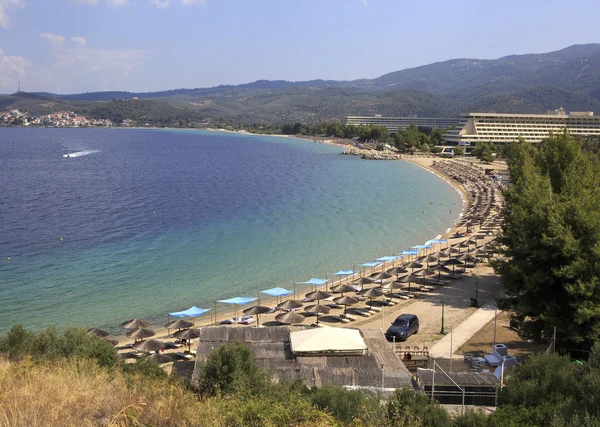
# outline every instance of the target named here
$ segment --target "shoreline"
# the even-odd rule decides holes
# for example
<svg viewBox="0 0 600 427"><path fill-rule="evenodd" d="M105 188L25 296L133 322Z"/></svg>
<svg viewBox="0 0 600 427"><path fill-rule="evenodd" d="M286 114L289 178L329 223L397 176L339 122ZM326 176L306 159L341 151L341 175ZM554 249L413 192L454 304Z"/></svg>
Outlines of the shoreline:
<svg viewBox="0 0 600 427"><path fill-rule="evenodd" d="M459 231L461 227L457 224L469 208L471 201L470 195L461 184L442 174L432 167L431 163L438 159L434 157L427 157L423 156L410 159L404 158L399 160L409 161L435 175L446 183L460 195L462 201L461 212L455 223L438 236L426 236L417 242L412 242L411 245L420 244L431 239L439 238L444 239ZM205 315L193 320L196 327L214 325L223 320L229 319L236 313L235 309L220 307L216 310L214 301L210 307L210 311ZM370 274L388 269L405 261L399 257L395 262L385 263L375 268L366 268L352 277L347 277L341 280L333 279L326 285L327 289L334 285L348 283ZM256 301L237 308L237 314L241 316L243 309L258 305L275 306L278 302L278 297L260 296ZM300 300L302 295L315 289L312 285L296 285L294 289L296 293L286 297L281 297L281 301L292 298L296 299L295 294ZM171 336L163 325L154 328L150 326L157 334L152 338L161 339L170 339ZM123 333L115 337L119 340L119 346L126 346L134 341L125 336L125 330ZM442 244L434 244L430 251L434 253L434 248L439 245L441 250ZM353 327L352 323L339 325L343 327ZM332 145L345 146L340 144L324 142ZM286 287L285 283L279 286ZM177 320L174 316L171 320Z"/></svg>

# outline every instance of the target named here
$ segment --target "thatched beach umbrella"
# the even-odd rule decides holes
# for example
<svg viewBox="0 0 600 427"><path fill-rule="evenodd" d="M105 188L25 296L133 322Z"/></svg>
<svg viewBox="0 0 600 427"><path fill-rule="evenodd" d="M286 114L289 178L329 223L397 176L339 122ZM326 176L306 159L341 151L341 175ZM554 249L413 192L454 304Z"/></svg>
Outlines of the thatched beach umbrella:
<svg viewBox="0 0 600 427"><path fill-rule="evenodd" d="M257 305L243 310L243 313L249 315L256 315L257 317L257 326L260 326L260 314L268 313L272 309L269 307Z"/></svg>
<svg viewBox="0 0 600 427"><path fill-rule="evenodd" d="M374 281L380 280L381 281L386 280L393 277L392 275L386 272L381 272L371 277Z"/></svg>
<svg viewBox="0 0 600 427"><path fill-rule="evenodd" d="M418 260L422 263L424 262L426 263L428 268L429 268L429 263L437 262L439 259L439 258L433 255L428 255L428 256L421 258Z"/></svg>
<svg viewBox="0 0 600 427"><path fill-rule="evenodd" d="M374 298L378 298L384 295L384 293L382 289L378 288L370 288L372 289L367 289L360 292L358 293L362 296L369 298L370 305L371 305Z"/></svg>
<svg viewBox="0 0 600 427"><path fill-rule="evenodd" d="M89 335L94 335L100 337L105 337L111 334L107 331L102 329L96 328L92 328L87 331L88 336Z"/></svg>
<svg viewBox="0 0 600 427"><path fill-rule="evenodd" d="M357 280L359 281L353 282L360 285L361 286L361 290L364 289L364 285L366 284L370 284L374 283L374 280L372 278L368 277L364 277Z"/></svg>
<svg viewBox="0 0 600 427"><path fill-rule="evenodd" d="M139 327L138 329L131 331L126 334L126 336L130 338L134 338L134 340L140 339L142 340L148 338L149 338L155 335L155 332L151 329Z"/></svg>
<svg viewBox="0 0 600 427"><path fill-rule="evenodd" d="M156 361L157 364L162 364L169 363L174 361L173 356L173 355L166 353L156 353L148 356L146 356Z"/></svg>
<svg viewBox="0 0 600 427"><path fill-rule="evenodd" d="M408 292L411 293L411 282L416 282L416 279L418 279L411 274L408 274L408 275L401 277L399 280L400 283L407 283L408 285Z"/></svg>
<svg viewBox="0 0 600 427"><path fill-rule="evenodd" d="M147 328L150 324L150 322L146 321L135 318L130 320L129 320L121 324L121 328L128 329Z"/></svg>
<svg viewBox="0 0 600 427"><path fill-rule="evenodd" d="M318 290L316 291L310 292L305 295L306 297L307 298L314 301L314 300L318 301L331 297L332 295L331 293Z"/></svg>
<svg viewBox="0 0 600 427"><path fill-rule="evenodd" d="M417 261L413 261L409 263L408 263L403 267L412 269L413 272L415 268L423 268L424 266L423 264Z"/></svg>
<svg viewBox="0 0 600 427"><path fill-rule="evenodd" d="M289 325L302 323L305 319L305 317L298 313L292 312L288 312L284 313L279 313L274 319L280 323Z"/></svg>
<svg viewBox="0 0 600 427"><path fill-rule="evenodd" d="M395 275L397 280L399 279L399 275L402 274L408 273L408 270L405 268L401 267L397 266L399 267L395 267L387 271L387 273Z"/></svg>
<svg viewBox="0 0 600 427"><path fill-rule="evenodd" d="M327 314L330 312L331 308L327 306L318 304L314 305L308 306L305 308L305 312L313 314L316 314L317 318L316 323L318 326L319 322L319 314Z"/></svg>
<svg viewBox="0 0 600 427"><path fill-rule="evenodd" d="M287 300L277 305L278 308L284 310L290 310L302 307L304 305L302 302L295 300Z"/></svg>
<svg viewBox="0 0 600 427"><path fill-rule="evenodd" d="M344 316L346 315L347 305L353 305L359 302L359 299L354 297L346 296L342 296L337 298L336 299L335 297L333 301L337 304L343 305L344 307Z"/></svg>
<svg viewBox="0 0 600 427"><path fill-rule="evenodd" d="M438 264L434 266L429 269L433 271L438 271L438 282L441 278L441 272L443 271L447 273L449 273L452 271L443 264Z"/></svg>
<svg viewBox="0 0 600 427"><path fill-rule="evenodd" d="M188 345L188 351L192 350L191 349L191 340L194 339L199 338L201 332L197 329L184 329L186 330L177 331L174 335L176 338L181 339L185 339Z"/></svg>
<svg viewBox="0 0 600 427"><path fill-rule="evenodd" d="M165 344L163 342L152 339L148 339L150 340L141 341L132 345L132 348L137 351L148 353L153 351L156 352L164 348Z"/></svg>
<svg viewBox="0 0 600 427"><path fill-rule="evenodd" d="M177 329L179 330L189 328L195 325L191 322L185 320L179 319L178 319L165 324L166 329Z"/></svg>
<svg viewBox="0 0 600 427"><path fill-rule="evenodd" d="M454 274L456 265L464 265L464 262L461 261L456 258L451 258L445 262L444 263L445 266L452 265L452 273Z"/></svg>
<svg viewBox="0 0 600 427"><path fill-rule="evenodd" d="M355 288L347 284L340 284L342 285L337 285L329 289L334 293L340 293L343 295L344 293L353 292L355 291Z"/></svg>

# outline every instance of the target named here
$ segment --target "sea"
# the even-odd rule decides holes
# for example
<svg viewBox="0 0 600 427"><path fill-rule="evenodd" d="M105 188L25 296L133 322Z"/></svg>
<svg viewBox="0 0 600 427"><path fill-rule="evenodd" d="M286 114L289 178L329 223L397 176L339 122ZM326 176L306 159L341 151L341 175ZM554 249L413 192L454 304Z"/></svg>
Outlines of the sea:
<svg viewBox="0 0 600 427"><path fill-rule="evenodd" d="M0 128L0 334L18 322L35 331L53 324L60 328L68 326L103 327L116 332L120 323L135 317L149 320L157 326L167 322L167 313L195 306L213 309L215 300L239 296L256 297L259 291L278 286L293 290L293 284L313 278L332 278L334 272L396 253L441 234L455 223L463 206L461 196L451 185L427 170L407 161L366 161L357 157L340 155L343 148L299 139L192 130Z"/></svg>

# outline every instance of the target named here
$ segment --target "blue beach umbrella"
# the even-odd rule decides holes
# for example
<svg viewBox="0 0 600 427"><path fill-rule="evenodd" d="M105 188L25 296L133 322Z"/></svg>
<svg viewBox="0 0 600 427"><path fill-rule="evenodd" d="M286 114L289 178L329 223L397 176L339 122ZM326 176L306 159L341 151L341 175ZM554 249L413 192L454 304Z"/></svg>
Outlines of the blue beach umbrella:
<svg viewBox="0 0 600 427"><path fill-rule="evenodd" d="M295 292L294 290L288 290L284 288L278 287L276 287L271 289L260 291L260 292L271 296L278 297L278 304L280 301L280 297L289 295Z"/></svg>
<svg viewBox="0 0 600 427"><path fill-rule="evenodd" d="M346 276L353 275L357 272L354 270L341 270L333 274L340 276L340 284L342 280L342 276Z"/></svg>
<svg viewBox="0 0 600 427"><path fill-rule="evenodd" d="M298 284L303 285L309 285L313 286L314 284L315 288L318 286L325 284L329 281L329 279L313 278L310 279L310 280L303 282L296 282L294 285Z"/></svg>
<svg viewBox="0 0 600 427"><path fill-rule="evenodd" d="M193 306L189 308L189 309L177 312L168 313L168 317L172 316L181 318L186 317L190 317L194 319L197 317L201 316L207 312L210 311L210 308L206 309L195 307L197 306Z"/></svg>
<svg viewBox="0 0 600 427"><path fill-rule="evenodd" d="M356 267L365 267L365 272L366 270L366 268L370 268L373 270L378 266L382 264L381 262L367 262L360 264L356 265Z"/></svg>
<svg viewBox="0 0 600 427"><path fill-rule="evenodd" d="M390 261L394 261L398 259L400 257L396 256L386 256L378 258L374 261L382 262L383 264L382 270L386 269L385 268L385 263Z"/></svg>
<svg viewBox="0 0 600 427"><path fill-rule="evenodd" d="M234 315L237 316L237 306L240 305L244 305L257 300L257 298L247 297L234 297L236 298L232 298L223 300L219 300L215 301L217 302L234 305ZM216 302L215 304L215 323L216 321Z"/></svg>
<svg viewBox="0 0 600 427"><path fill-rule="evenodd" d="M408 255L409 256L415 256L419 254L420 250L418 249L411 249L407 250L403 250L400 254L402 256Z"/></svg>

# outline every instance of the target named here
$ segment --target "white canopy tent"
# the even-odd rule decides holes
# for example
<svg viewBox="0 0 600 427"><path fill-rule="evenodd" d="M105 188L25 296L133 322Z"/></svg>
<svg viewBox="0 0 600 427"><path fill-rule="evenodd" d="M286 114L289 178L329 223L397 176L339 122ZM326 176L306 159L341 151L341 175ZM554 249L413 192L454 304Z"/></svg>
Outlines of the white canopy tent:
<svg viewBox="0 0 600 427"><path fill-rule="evenodd" d="M327 327L328 328L316 328L292 332L290 333L291 351L297 355L317 355L325 353L365 354L369 351L359 330L355 329Z"/></svg>

